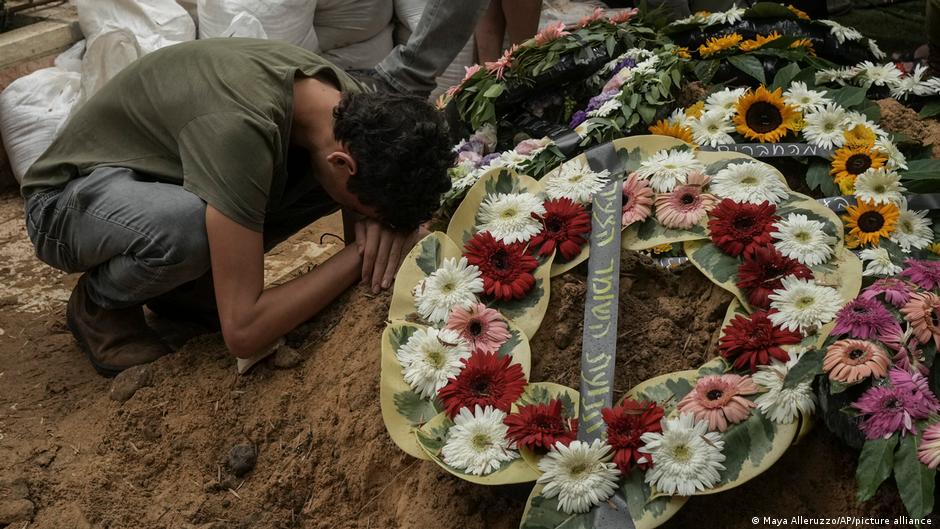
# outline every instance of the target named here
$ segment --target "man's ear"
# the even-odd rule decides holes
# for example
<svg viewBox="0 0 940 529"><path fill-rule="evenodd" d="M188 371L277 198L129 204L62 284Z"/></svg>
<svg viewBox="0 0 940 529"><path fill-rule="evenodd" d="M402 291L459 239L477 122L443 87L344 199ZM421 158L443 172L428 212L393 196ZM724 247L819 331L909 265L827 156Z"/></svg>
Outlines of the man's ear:
<svg viewBox="0 0 940 529"><path fill-rule="evenodd" d="M357 172L357 164L355 160L348 152L342 151L335 151L327 155L326 159L332 168L340 174L349 177L354 176Z"/></svg>

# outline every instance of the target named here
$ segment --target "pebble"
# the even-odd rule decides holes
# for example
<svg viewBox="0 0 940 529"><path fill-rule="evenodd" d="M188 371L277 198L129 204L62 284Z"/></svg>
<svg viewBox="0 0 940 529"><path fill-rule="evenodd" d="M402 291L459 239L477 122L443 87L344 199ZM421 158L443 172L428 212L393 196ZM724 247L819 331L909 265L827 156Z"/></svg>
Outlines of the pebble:
<svg viewBox="0 0 940 529"><path fill-rule="evenodd" d="M295 348L283 344L282 346L278 347L273 357L274 366L280 369L287 369L295 367L303 360L302 356Z"/></svg>
<svg viewBox="0 0 940 529"><path fill-rule="evenodd" d="M230 451L227 462L228 469L236 476L240 477L248 473L255 467L257 460L257 451L253 445L235 445Z"/></svg>
<svg viewBox="0 0 940 529"><path fill-rule="evenodd" d="M140 388L147 387L152 384L152 367L148 364L132 367L118 374L113 380L110 392L111 399L121 403L123 403L130 399Z"/></svg>
<svg viewBox="0 0 940 529"><path fill-rule="evenodd" d="M15 523L32 521L34 513L34 505L30 500L21 498L12 500L0 500L0 526L4 526Z"/></svg>
<svg viewBox="0 0 940 529"><path fill-rule="evenodd" d="M570 322L560 322L556 325L553 337L554 344L560 349L566 349L573 342L575 335L575 328Z"/></svg>

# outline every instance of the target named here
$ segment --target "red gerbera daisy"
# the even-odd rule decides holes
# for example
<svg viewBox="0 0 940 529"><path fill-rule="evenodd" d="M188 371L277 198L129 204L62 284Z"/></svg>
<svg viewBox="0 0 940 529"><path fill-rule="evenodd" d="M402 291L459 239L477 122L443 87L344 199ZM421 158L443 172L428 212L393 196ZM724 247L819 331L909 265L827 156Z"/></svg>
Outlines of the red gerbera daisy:
<svg viewBox="0 0 940 529"><path fill-rule="evenodd" d="M524 447L534 450L550 450L558 441L566 446L577 438L578 419L571 419L563 417L562 410L562 402L558 399L554 399L547 403L520 406L517 412L510 415L504 420L504 424L508 427L507 438L520 447Z"/></svg>
<svg viewBox="0 0 940 529"><path fill-rule="evenodd" d="M586 242L584 235L591 231L591 221L589 216L582 205L567 198L559 198L544 202L545 215L532 214L542 223L542 231L530 241L531 250L543 256L549 256L557 248L560 255L565 261L569 261L580 253L583 246Z"/></svg>
<svg viewBox="0 0 940 529"><path fill-rule="evenodd" d="M618 406L602 409L602 414L607 427L607 437L608 443L614 450L613 460L622 474L626 474L635 466L643 470L648 469L652 463L648 455L642 454L637 450L645 444L640 440L641 435L648 432L662 432L661 422L665 410L654 402L638 401L631 399L626 399ZM645 462L638 462L640 458L645 458Z"/></svg>
<svg viewBox="0 0 940 529"><path fill-rule="evenodd" d="M771 232L775 230L773 225L779 218L774 215L776 207L766 201L759 204L743 203L738 203L730 199L723 199L709 214L710 219L708 224L711 240L724 252L735 257L754 247L772 243Z"/></svg>
<svg viewBox="0 0 940 529"><path fill-rule="evenodd" d="M478 266L484 279L484 293L504 301L523 298L535 284L535 279L532 273L537 267L538 263L535 258L525 253L525 246L521 243L506 244L497 240L488 232L479 232L465 244L465 254L469 263Z"/></svg>
<svg viewBox="0 0 940 529"><path fill-rule="evenodd" d="M813 275L809 268L795 260L783 255L772 245L753 247L743 255L743 262L738 268L736 285L747 294L749 303L756 308L766 309L770 307L769 295L782 287L781 278L792 275L799 278L812 279Z"/></svg>
<svg viewBox="0 0 940 529"><path fill-rule="evenodd" d="M796 332L783 329L774 325L770 320L766 311L756 311L750 317L740 314L736 315L724 329L724 334L720 339L720 354L728 360L733 360L734 369L741 369L747 365L754 373L759 365L768 365L773 357L785 363L789 358L789 354L780 346L800 343L801 335Z"/></svg>
<svg viewBox="0 0 940 529"><path fill-rule="evenodd" d="M444 405L448 416L452 418L457 415L460 409L465 407L472 410L477 405L483 408L490 406L508 413L512 405L522 393L526 384L525 376L521 366L517 363L511 363L512 357L477 351L463 361L465 366L457 376L450 378L447 384L439 391L438 395Z"/></svg>

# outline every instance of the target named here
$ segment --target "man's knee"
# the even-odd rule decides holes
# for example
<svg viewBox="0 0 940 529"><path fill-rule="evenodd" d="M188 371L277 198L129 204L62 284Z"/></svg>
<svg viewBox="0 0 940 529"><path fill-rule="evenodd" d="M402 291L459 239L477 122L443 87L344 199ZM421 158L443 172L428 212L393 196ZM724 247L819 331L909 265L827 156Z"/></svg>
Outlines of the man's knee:
<svg viewBox="0 0 940 529"><path fill-rule="evenodd" d="M158 242L163 248L164 258L162 266L169 268L163 273L171 273L179 279L189 281L204 275L210 268L209 244L205 226L205 204L195 195L185 192L188 196L178 202L168 206L160 212L159 222L164 228Z"/></svg>

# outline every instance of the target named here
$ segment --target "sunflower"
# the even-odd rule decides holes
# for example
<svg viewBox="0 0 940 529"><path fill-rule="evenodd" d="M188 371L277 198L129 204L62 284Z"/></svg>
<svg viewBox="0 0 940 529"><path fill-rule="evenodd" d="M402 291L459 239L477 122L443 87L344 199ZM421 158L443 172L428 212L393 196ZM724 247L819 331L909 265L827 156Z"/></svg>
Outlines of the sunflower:
<svg viewBox="0 0 940 529"><path fill-rule="evenodd" d="M812 40L807 38L801 38L793 41L789 46L789 48L794 49L798 49L802 48L809 56L815 57L816 55Z"/></svg>
<svg viewBox="0 0 940 529"><path fill-rule="evenodd" d="M684 111L686 116L689 118L699 119L703 115L705 105L705 101L699 101L687 107Z"/></svg>
<svg viewBox="0 0 940 529"><path fill-rule="evenodd" d="M741 51L748 52L753 51L762 47L766 44L774 41L780 38L782 36L777 32L775 31L765 36L757 35L755 39L747 40L740 43L739 48Z"/></svg>
<svg viewBox="0 0 940 529"><path fill-rule="evenodd" d="M811 18L806 12L801 10L794 6L788 4L787 9L792 13L799 18L803 20L811 20Z"/></svg>
<svg viewBox="0 0 940 529"><path fill-rule="evenodd" d="M685 59L691 59L690 51L688 47L680 46L681 47L676 47L673 51L674 54L680 58Z"/></svg>
<svg viewBox="0 0 940 529"><path fill-rule="evenodd" d="M844 137L847 144L854 145L873 147L876 141L876 135L872 129L862 124L859 124L849 130L844 132Z"/></svg>
<svg viewBox="0 0 940 529"><path fill-rule="evenodd" d="M856 237L860 244L867 244L878 245L881 238L887 238L894 229L899 216L899 210L897 205L891 202L878 205L860 200L856 206L849 206L846 211L848 215L842 217L845 222L845 228L849 230L848 236Z"/></svg>
<svg viewBox="0 0 940 529"><path fill-rule="evenodd" d="M664 119L663 119L650 126L648 130L652 134L671 136L689 143L694 143L693 138L692 131L689 127L681 125L680 123Z"/></svg>
<svg viewBox="0 0 940 529"><path fill-rule="evenodd" d="M881 168L887 162L887 156L866 143L850 143L836 150L833 157L830 173L843 192L847 190L853 191L856 178L867 170ZM856 138L856 133L851 132L846 135L847 139L851 133Z"/></svg>
<svg viewBox="0 0 940 529"><path fill-rule="evenodd" d="M736 113L734 120L737 131L748 139L764 142L776 142L781 140L788 132L796 130L799 113L795 108L785 103L782 96L782 89L778 88L771 93L762 85L755 91L749 91L740 98L736 106Z"/></svg>
<svg viewBox="0 0 940 529"><path fill-rule="evenodd" d="M709 38L706 42L698 47L698 51L701 57L707 57L728 49L735 47L743 38L740 34L734 33L730 33L730 34L718 37Z"/></svg>

